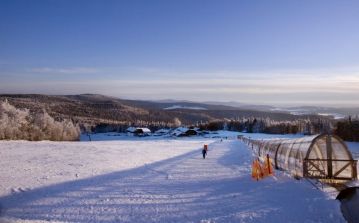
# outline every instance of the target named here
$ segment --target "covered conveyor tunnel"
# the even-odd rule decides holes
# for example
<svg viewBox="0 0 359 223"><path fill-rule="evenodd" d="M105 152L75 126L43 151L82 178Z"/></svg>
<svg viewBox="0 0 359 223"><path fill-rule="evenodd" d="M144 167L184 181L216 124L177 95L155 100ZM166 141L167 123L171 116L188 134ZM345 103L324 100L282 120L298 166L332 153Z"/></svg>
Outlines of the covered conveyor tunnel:
<svg viewBox="0 0 359 223"><path fill-rule="evenodd" d="M338 136L326 134L322 134L292 139L277 139L255 140L249 138L241 137L240 138L247 143L253 150L255 154L261 157L264 157L268 154L272 161L276 169L286 170L295 177L302 177L322 180L334 183L353 180L357 179L357 161L353 159L352 155L345 143Z"/></svg>

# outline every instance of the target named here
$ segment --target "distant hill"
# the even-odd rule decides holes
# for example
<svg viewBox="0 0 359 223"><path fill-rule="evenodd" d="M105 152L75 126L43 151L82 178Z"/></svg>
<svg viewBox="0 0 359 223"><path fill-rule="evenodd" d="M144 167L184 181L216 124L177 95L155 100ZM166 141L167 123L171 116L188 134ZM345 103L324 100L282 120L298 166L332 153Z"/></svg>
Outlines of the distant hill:
<svg viewBox="0 0 359 223"><path fill-rule="evenodd" d="M95 124L138 123L144 122L157 123L173 123L175 118L179 119L183 124L190 125L200 122L204 122L227 119L236 119L252 117L261 118L268 118L280 121L286 120L290 121L300 118L316 119L317 115L295 115L291 114L286 111L264 111L244 108L244 109L228 105L199 103L184 101L159 101L159 102L135 100L126 100L118 98L95 94L67 95L50 95L28 94L4 94L0 96L0 100L7 100L12 104L19 108L28 108L32 112L38 112L45 110L52 116L59 119L64 118L70 118L75 121L81 123ZM202 108L200 109L192 109L194 108Z"/></svg>

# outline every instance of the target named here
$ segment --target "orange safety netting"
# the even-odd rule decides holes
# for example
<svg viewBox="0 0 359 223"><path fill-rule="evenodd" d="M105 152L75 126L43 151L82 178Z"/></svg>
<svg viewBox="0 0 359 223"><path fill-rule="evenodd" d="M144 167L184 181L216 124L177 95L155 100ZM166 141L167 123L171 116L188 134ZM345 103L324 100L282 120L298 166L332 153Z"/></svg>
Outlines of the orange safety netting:
<svg viewBox="0 0 359 223"><path fill-rule="evenodd" d="M274 171L272 166L270 158L267 156L265 159L264 163L262 166L258 158L253 161L252 166L252 178L258 181L258 180L271 175L274 175Z"/></svg>
<svg viewBox="0 0 359 223"><path fill-rule="evenodd" d="M268 155L265 159L265 161L263 165L263 172L264 176L267 176L274 175L273 166L272 168L271 160Z"/></svg>
<svg viewBox="0 0 359 223"><path fill-rule="evenodd" d="M261 167L260 163L258 159L257 159L253 161L252 166L252 178L258 180L262 178L263 176L262 168Z"/></svg>

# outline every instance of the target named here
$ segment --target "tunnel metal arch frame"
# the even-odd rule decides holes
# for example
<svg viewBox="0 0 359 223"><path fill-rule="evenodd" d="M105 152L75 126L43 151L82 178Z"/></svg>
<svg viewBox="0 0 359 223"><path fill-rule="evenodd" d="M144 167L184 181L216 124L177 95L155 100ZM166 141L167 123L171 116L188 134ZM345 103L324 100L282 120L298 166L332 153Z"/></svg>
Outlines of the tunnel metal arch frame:
<svg viewBox="0 0 359 223"><path fill-rule="evenodd" d="M329 134L319 134L310 139L310 136L293 139L279 139L259 140L255 140L242 136L238 137L251 146L258 156L265 156L264 152L271 152L270 156L276 169L280 169L292 172L297 172L297 168L298 162L302 165L301 169L302 173L298 175L294 174L297 177L313 178L314 179L336 181L348 181L357 179L357 160L354 160L352 155L348 147L342 139L335 135ZM325 149L326 157L318 158L310 158L310 154L314 151L314 146L323 139L325 139ZM341 149L340 152L345 151L346 159L337 159L332 157L334 151L333 148L333 139L337 140ZM297 147L293 158L291 155L295 144L305 144L311 142L305 154L305 156L301 155L301 148ZM345 170L351 172L350 176L347 174L340 174ZM335 167L339 166L339 169L333 170L333 162ZM285 144L291 144L289 148L285 148ZM271 148L265 148L271 146L275 146L275 149ZM317 147L318 151L321 152L321 148ZM278 152L281 152L280 158ZM293 160L289 161L289 159L295 159Z"/></svg>
<svg viewBox="0 0 359 223"><path fill-rule="evenodd" d="M335 135L324 134L320 134L313 139L309 148L303 161L303 173L304 177L320 179L326 179L349 180L353 180L357 179L357 160L354 160L352 155L348 147L344 141L339 137ZM342 159L334 159L331 157L327 157L327 159L310 159L309 156L312 151L315 144L317 140L324 137L326 137L327 156L332 155L332 148L331 139L334 138L344 147L344 151L348 154L349 159L346 160ZM310 168L315 166L315 162L319 162L324 160L327 164L328 174L318 175L320 176L312 175L310 173ZM349 166L351 166L352 172L352 177L336 177ZM346 164L340 169L334 173L332 167L333 161L338 162L346 162Z"/></svg>

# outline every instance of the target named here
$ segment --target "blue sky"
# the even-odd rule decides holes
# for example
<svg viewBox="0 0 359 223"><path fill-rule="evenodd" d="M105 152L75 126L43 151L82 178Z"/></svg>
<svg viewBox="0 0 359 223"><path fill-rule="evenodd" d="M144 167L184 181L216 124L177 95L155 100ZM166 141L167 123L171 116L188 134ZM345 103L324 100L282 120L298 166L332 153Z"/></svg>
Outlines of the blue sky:
<svg viewBox="0 0 359 223"><path fill-rule="evenodd" d="M132 99L182 99L200 101L235 101L256 104L291 105L325 105L348 106L359 105L359 1L252 1L171 0L155 1L120 1L22 0L0 0L0 93L29 93L62 94L97 93Z"/></svg>

